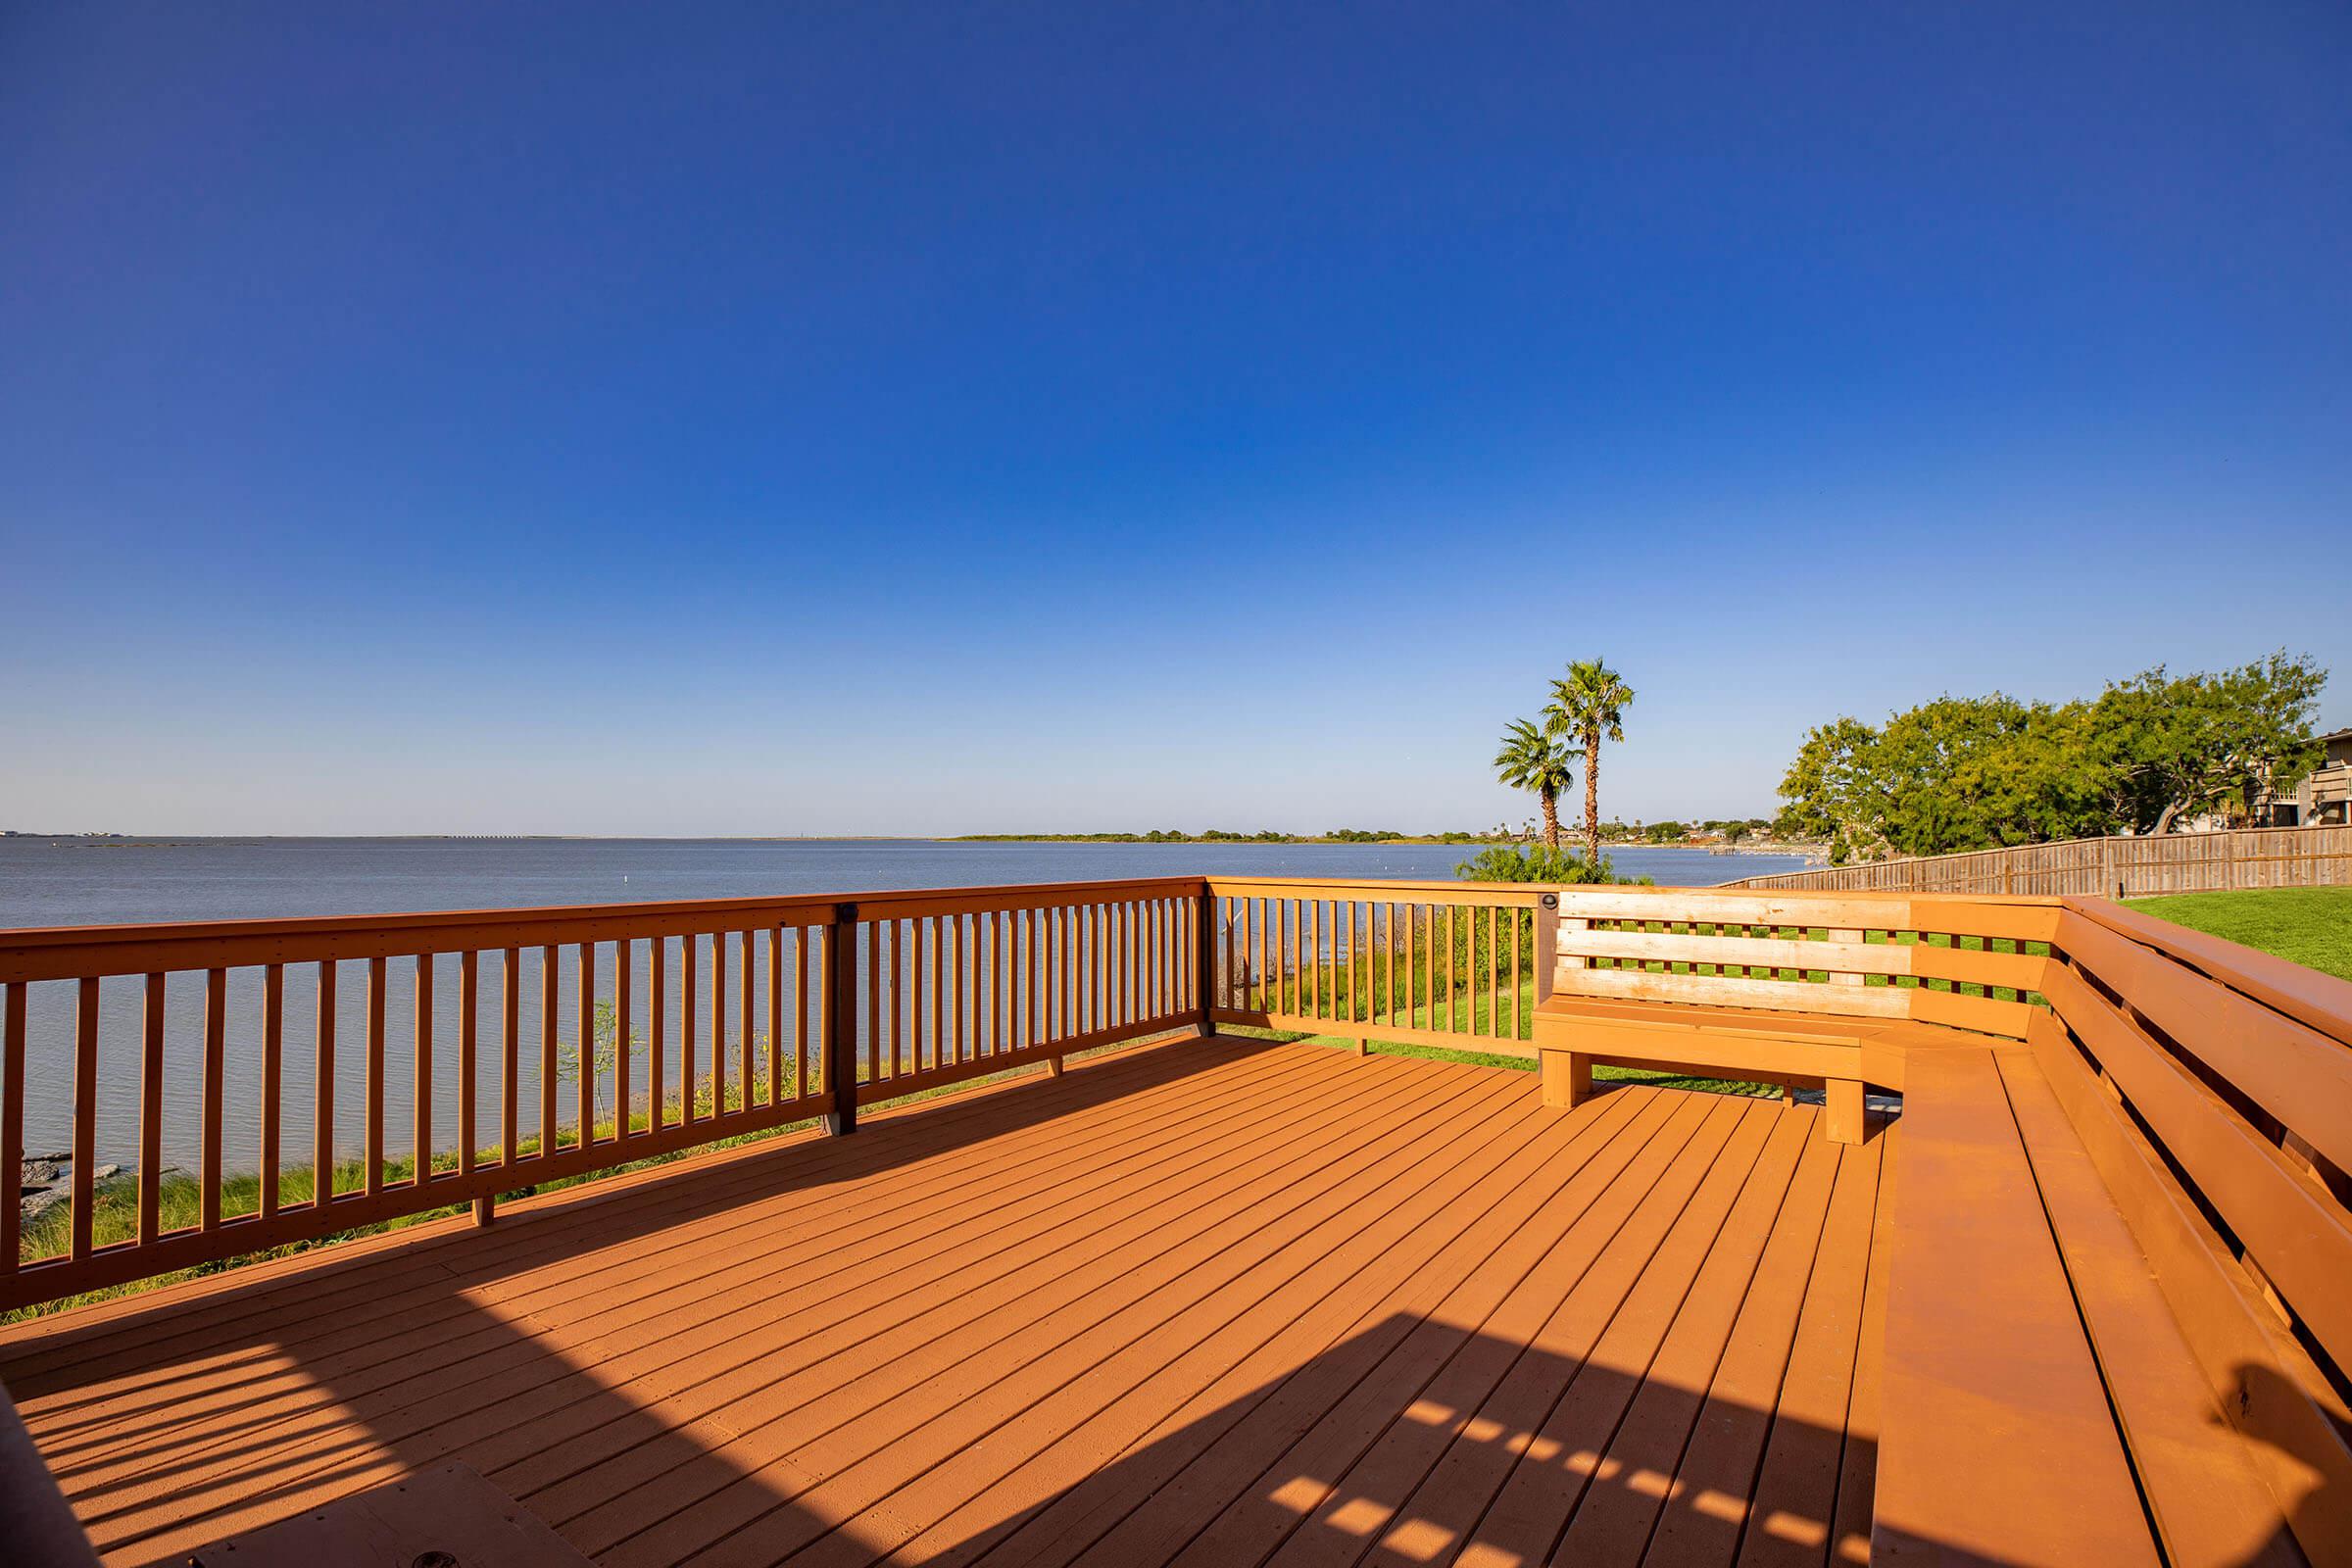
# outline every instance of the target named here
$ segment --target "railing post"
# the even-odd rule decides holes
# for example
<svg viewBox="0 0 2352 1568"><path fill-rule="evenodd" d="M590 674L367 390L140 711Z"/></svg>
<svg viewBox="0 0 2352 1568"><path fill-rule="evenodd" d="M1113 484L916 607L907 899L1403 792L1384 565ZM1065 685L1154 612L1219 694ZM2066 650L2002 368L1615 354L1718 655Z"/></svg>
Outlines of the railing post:
<svg viewBox="0 0 2352 1568"><path fill-rule="evenodd" d="M1212 1037L1217 1033L1215 1015L1217 968L1216 963L1216 901L1205 878L1197 897L1195 944L1196 955L1195 977L1198 1027L1202 1037Z"/></svg>
<svg viewBox="0 0 2352 1568"><path fill-rule="evenodd" d="M1539 1004L1552 996L1557 958L1559 923L1559 896L1555 891L1541 895L1534 922L1535 997Z"/></svg>
<svg viewBox="0 0 2352 1568"><path fill-rule="evenodd" d="M858 906L853 903L836 904L828 936L823 1013L826 1023L824 1046L824 1075L834 1105L825 1118L827 1134L841 1137L857 1130L857 960Z"/></svg>

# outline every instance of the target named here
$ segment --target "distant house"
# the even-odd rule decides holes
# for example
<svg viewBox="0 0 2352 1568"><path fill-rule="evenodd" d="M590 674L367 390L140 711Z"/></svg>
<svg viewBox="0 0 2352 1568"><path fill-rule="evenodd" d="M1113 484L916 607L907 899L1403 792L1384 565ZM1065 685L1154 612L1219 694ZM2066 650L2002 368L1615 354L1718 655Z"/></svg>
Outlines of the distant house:
<svg viewBox="0 0 2352 1568"><path fill-rule="evenodd" d="M2291 796L2272 797L2267 792L2256 800L2253 818L2258 825L2282 826L2345 825L2352 820L2352 727L2320 736L2326 755L2321 766L2297 785Z"/></svg>

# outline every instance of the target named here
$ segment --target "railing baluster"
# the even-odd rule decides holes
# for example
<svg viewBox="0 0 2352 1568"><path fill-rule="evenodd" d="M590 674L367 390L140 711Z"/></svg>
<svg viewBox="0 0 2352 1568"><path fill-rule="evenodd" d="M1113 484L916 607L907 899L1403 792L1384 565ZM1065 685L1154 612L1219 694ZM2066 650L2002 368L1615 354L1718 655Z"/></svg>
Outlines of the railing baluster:
<svg viewBox="0 0 2352 1568"><path fill-rule="evenodd" d="M503 950L502 978L501 1117L503 1168L512 1169L519 1158L520 949L511 947Z"/></svg>
<svg viewBox="0 0 2352 1568"><path fill-rule="evenodd" d="M784 1013L785 929L781 924L768 928L769 1022L768 1035L766 1106L773 1107L785 1099L783 1085Z"/></svg>
<svg viewBox="0 0 2352 1568"><path fill-rule="evenodd" d="M695 1014L699 943L696 935L689 933L681 936L678 1023L680 1057L680 1126L691 1125L696 1119L696 1047Z"/></svg>
<svg viewBox="0 0 2352 1568"><path fill-rule="evenodd" d="M429 1182L432 1160L432 1025L433 958L429 953L416 956L414 977L415 1032L413 1136L415 1166L412 1183L420 1188Z"/></svg>
<svg viewBox="0 0 2352 1568"><path fill-rule="evenodd" d="M477 1167L478 1116L478 953L470 948L460 953L459 1016L459 1101L458 1168L461 1176L470 1176Z"/></svg>
<svg viewBox="0 0 2352 1568"><path fill-rule="evenodd" d="M73 1164L70 1255L76 1260L88 1257L92 1245L93 1219L96 1074L97 1070L100 983L96 977L84 977L78 985L74 1077L74 1095L72 1152Z"/></svg>
<svg viewBox="0 0 2352 1568"><path fill-rule="evenodd" d="M794 1050L796 1101L808 1095L809 988L810 966L809 949L815 928L804 926L795 928L794 939L796 973Z"/></svg>
<svg viewBox="0 0 2352 1568"><path fill-rule="evenodd" d="M333 1200L335 1171L335 1076L337 961L329 957L318 963L318 996L315 1025L315 1057L313 1152L314 1209L323 1210Z"/></svg>
<svg viewBox="0 0 2352 1568"><path fill-rule="evenodd" d="M541 949L540 987L540 1107L538 1159L550 1158L559 1147L558 1089L559 1071L560 950L552 944Z"/></svg>
<svg viewBox="0 0 2352 1568"><path fill-rule="evenodd" d="M882 921L865 922L862 927L866 963L866 1027L864 1043L865 1080L879 1083L885 1076L885 1058L882 1053L882 1007L884 992L881 976L882 947Z"/></svg>
<svg viewBox="0 0 2352 1568"><path fill-rule="evenodd" d="M710 935L710 961L709 1010L709 1029L710 1114L714 1119L724 1115L726 1104L726 1076L725 1022L728 1006L726 976L727 956L725 933L713 931Z"/></svg>
<svg viewBox="0 0 2352 1568"><path fill-rule="evenodd" d="M379 956L368 959L365 1050L366 1084L365 1095L365 1159L364 1190L370 1199L379 1195L383 1187L385 1045L386 1033L386 958Z"/></svg>
<svg viewBox="0 0 2352 1568"><path fill-rule="evenodd" d="M614 942L614 1010L615 1142L622 1141L631 1135L633 1093L632 1081L634 943L625 937Z"/></svg>
<svg viewBox="0 0 2352 1568"><path fill-rule="evenodd" d="M923 920L923 945L927 950L928 992L930 1018L930 1066L935 1069L946 1063L946 971L943 966L945 916L932 916Z"/></svg>
<svg viewBox="0 0 2352 1568"><path fill-rule="evenodd" d="M225 969L217 967L207 970L202 1051L201 1122L200 1155L202 1188L200 1209L202 1229L218 1230L222 1216L222 1145L225 1114L225 1004L227 975Z"/></svg>
<svg viewBox="0 0 2352 1568"><path fill-rule="evenodd" d="M262 1123L260 1138L259 1212L265 1220L275 1217L279 1202L279 1171L281 1156L283 1009L284 987L283 964L271 963L264 968Z"/></svg>
<svg viewBox="0 0 2352 1568"><path fill-rule="evenodd" d="M26 988L24 982L10 982L0 989L0 1278L16 1275L21 1265L25 1045L26 1023Z"/></svg>
<svg viewBox="0 0 2352 1568"><path fill-rule="evenodd" d="M659 1133L665 1126L667 1102L664 1053L665 1011L665 981L668 958L668 937L655 936L649 943L649 973L648 1005L649 1027L648 1061L649 1133Z"/></svg>
<svg viewBox="0 0 2352 1568"><path fill-rule="evenodd" d="M577 1146L584 1149L595 1142L595 1111L600 1084L595 1039L596 963L594 943L584 942L575 945L576 979L574 1062L575 1102L574 1115L577 1126Z"/></svg>
<svg viewBox="0 0 2352 1568"><path fill-rule="evenodd" d="M159 1237L162 1148L167 976L160 972L145 975L142 1025L142 1052L140 1075L140 1120L137 1185L137 1240L142 1245L151 1243Z"/></svg>
<svg viewBox="0 0 2352 1568"><path fill-rule="evenodd" d="M756 1057L755 1029L756 948L754 930L747 928L740 935L739 955L741 975L738 987L739 1034L739 1109L747 1113L753 1109Z"/></svg>

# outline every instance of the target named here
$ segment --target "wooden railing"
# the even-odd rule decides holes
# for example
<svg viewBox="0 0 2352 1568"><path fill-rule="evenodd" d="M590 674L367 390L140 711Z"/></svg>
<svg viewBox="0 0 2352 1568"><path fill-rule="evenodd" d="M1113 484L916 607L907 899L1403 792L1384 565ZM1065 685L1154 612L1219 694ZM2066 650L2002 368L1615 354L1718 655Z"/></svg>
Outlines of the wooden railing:
<svg viewBox="0 0 2352 1568"><path fill-rule="evenodd" d="M837 1133L854 1129L858 1107L1200 1020L1202 882L1190 878L809 898L0 932L0 1307L17 1307L468 1201L485 1223L497 1195L822 1116ZM71 1158L63 1236L46 1248L20 1223L27 1106L34 1082L71 1088L63 1150ZM174 1106L196 1170L167 1182L166 1129ZM135 1148L127 1183L100 1186L101 1126L110 1159Z"/></svg>
<svg viewBox="0 0 2352 1568"><path fill-rule="evenodd" d="M2323 826L2083 839L1750 877L1724 884L1728 888L1863 892L1867 891L2125 898L2173 893L2289 887L2352 885L2352 827Z"/></svg>
<svg viewBox="0 0 2352 1568"><path fill-rule="evenodd" d="M1543 963L1538 917L1557 896L1541 887L1455 882L1334 881L1208 877L1215 939L1212 978L1215 1021L1355 1039L1360 1050L1371 1039L1525 1056L1532 1054L1533 1007Z"/></svg>

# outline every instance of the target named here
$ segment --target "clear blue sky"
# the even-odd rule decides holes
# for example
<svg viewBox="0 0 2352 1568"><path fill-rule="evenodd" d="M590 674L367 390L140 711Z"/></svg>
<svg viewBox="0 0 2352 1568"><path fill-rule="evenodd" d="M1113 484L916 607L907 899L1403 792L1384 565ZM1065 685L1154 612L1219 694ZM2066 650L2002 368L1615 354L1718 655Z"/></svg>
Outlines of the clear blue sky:
<svg viewBox="0 0 2352 1568"><path fill-rule="evenodd" d="M1569 657L1605 654L1641 694L1602 773L1605 810L1635 816L1762 812L1804 727L1959 691L2065 698L2153 662L2211 667L2286 645L2337 669L2325 716L2352 723L2352 17L2332 3L1775 7L499 6L8 6L0 41L0 826L181 831L921 832L1037 828L1474 825L1528 814L1486 768L1496 735Z"/></svg>

